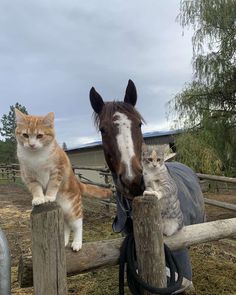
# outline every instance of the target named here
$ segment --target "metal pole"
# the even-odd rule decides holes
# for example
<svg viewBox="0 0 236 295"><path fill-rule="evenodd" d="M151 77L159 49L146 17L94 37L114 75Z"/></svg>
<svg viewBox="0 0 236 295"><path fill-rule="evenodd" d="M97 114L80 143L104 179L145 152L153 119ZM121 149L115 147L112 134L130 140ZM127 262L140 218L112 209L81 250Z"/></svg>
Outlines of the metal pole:
<svg viewBox="0 0 236 295"><path fill-rule="evenodd" d="M0 228L0 294L3 295L10 295L11 293L11 270L10 253L7 240L5 235L3 231Z"/></svg>

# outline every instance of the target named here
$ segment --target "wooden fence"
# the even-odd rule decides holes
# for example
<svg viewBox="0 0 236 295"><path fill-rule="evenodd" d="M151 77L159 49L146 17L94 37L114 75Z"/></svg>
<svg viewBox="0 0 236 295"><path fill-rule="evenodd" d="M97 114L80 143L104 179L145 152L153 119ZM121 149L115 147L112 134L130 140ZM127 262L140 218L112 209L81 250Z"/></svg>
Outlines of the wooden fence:
<svg viewBox="0 0 236 295"><path fill-rule="evenodd" d="M200 184L203 191L204 192L209 192L207 191L219 193L225 194L224 193L228 194L228 193L232 194L236 194L236 178L221 176L205 174L197 173L197 177L198 176L200 180Z"/></svg>
<svg viewBox="0 0 236 295"><path fill-rule="evenodd" d="M102 187L109 188L115 192L114 182L113 184L112 176L108 167L102 166L93 166L95 167L87 166L71 166L75 174L83 183L87 183L97 185ZM0 180L4 180L16 182L17 178L20 179L20 169L19 164L0 164ZM236 184L236 178L221 176L212 175L197 173L198 178L199 176L201 186L203 191L208 191L209 187L205 181L218 182L229 184ZM208 198L204 198L205 203L211 205L231 210L236 211L236 205L209 199ZM100 175L104 180L103 182L96 182L88 178L83 175L83 171L94 171ZM107 206L108 210L112 207L116 206L112 199L109 201L99 201L103 204Z"/></svg>
<svg viewBox="0 0 236 295"><path fill-rule="evenodd" d="M114 186L111 175L109 169L104 166L97 166L93 167L87 166L72 166L72 168L75 174L83 183L87 183L96 185L114 190ZM16 182L17 178L20 178L20 165L15 163L11 164L8 164L0 163L0 180L4 180ZM88 170L97 172L104 180L103 182L96 182L90 179L89 179L83 175L82 171L90 171Z"/></svg>
<svg viewBox="0 0 236 295"><path fill-rule="evenodd" d="M225 183L236 184L236 178L227 177L223 176L219 176L213 175L203 174L197 173L197 177L198 176L200 180L207 180L221 182ZM236 205L225 202L214 200L208 198L204 198L205 205L206 204L207 204L234 211L236 211Z"/></svg>
<svg viewBox="0 0 236 295"><path fill-rule="evenodd" d="M120 248L124 238L96 242L84 243L82 249L77 253L69 249L64 249L64 239L63 224L64 220L61 208L54 204L45 204L35 207L31 214L32 244L32 256L22 255L20 259L18 276L20 287L28 287L34 285L34 295L41 295L50 294L59 295L63 295L67 294L66 275L74 275L118 264L119 262ZM133 210L134 231L136 244L138 255L138 269L143 279L157 287L164 287L166 283L165 272L165 266L163 252L163 241L173 250L179 249L200 243L232 237L236 235L236 218L215 221L202 224L198 224L187 226L173 236L163 238L159 205L157 198L151 196L145 197L136 197L133 202ZM159 277L160 272L163 274Z"/></svg>
<svg viewBox="0 0 236 295"><path fill-rule="evenodd" d="M17 178L19 179L21 177L20 174L20 169L19 164L14 163L12 164L0 164L0 180L4 180L16 182Z"/></svg>
<svg viewBox="0 0 236 295"><path fill-rule="evenodd" d="M74 173L83 183L87 183L96 185L114 190L114 186L112 178L112 176L108 167L102 166L92 166L94 167L88 166L77 166L73 165L72 168L74 172ZM84 176L83 172L81 171L93 171L95 172L102 177L104 181L102 182L96 182Z"/></svg>
<svg viewBox="0 0 236 295"><path fill-rule="evenodd" d="M93 242L83 244L82 250L77 253L69 249L64 247L64 219L62 209L54 203L34 207L31 214L32 256L23 254L20 258L18 273L18 279L21 287L28 287L34 285L34 295L43 295L48 294L63 295L67 294L66 275L75 275L118 264L119 262L120 248L124 238ZM138 255L138 269L143 279L157 287L163 287L166 285L165 270L165 265L163 253L163 241L167 244L171 250L175 250L205 242L217 240L236 236L236 218L215 221L206 223L187 226L171 237L165 237L163 240L159 203L158 198L148 197L138 197L133 200L133 211L134 231L136 244ZM108 169L103 167L82 167L78 166L73 168L74 171L82 181L93 183L90 179L84 179L81 171L90 169L96 171L105 178L105 183L106 187L112 187L111 175ZM4 179L14 181L19 177L19 165L15 164L9 165L0 165L0 179ZM236 179L198 174L199 179L207 179L235 183ZM236 205L210 200L214 205L234 210ZM151 261L146 257L152 257ZM156 276L157 270L160 275ZM209 200L205 199L206 204ZM145 213L145 219L142 218Z"/></svg>

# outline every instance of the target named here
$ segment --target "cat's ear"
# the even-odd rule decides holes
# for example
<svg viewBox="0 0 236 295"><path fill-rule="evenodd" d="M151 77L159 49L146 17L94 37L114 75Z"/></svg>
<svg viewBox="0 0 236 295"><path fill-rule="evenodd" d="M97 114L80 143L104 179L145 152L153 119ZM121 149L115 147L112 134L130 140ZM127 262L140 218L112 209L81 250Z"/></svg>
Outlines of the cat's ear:
<svg viewBox="0 0 236 295"><path fill-rule="evenodd" d="M95 113L99 114L101 111L104 105L104 102L100 94L96 91L94 87L92 87L90 91L90 102L92 107L95 112Z"/></svg>
<svg viewBox="0 0 236 295"><path fill-rule="evenodd" d="M171 148L170 148L168 144L166 144L163 146L164 152L164 161L167 162L165 161L170 161L172 159L176 156L176 153L173 153Z"/></svg>
<svg viewBox="0 0 236 295"><path fill-rule="evenodd" d="M165 162L168 161L172 160L176 155L176 153L170 153L164 156L164 160Z"/></svg>
<svg viewBox="0 0 236 295"><path fill-rule="evenodd" d="M55 113L51 112L49 113L45 116L44 116L43 120L43 124L48 127L53 127L54 125L54 114Z"/></svg>
<svg viewBox="0 0 236 295"><path fill-rule="evenodd" d="M135 105L137 101L137 93L135 85L133 81L131 80L129 80L128 83L126 90L125 96L124 98L124 102L131 104L132 106L136 106Z"/></svg>
<svg viewBox="0 0 236 295"><path fill-rule="evenodd" d="M15 113L15 116L16 124L23 124L25 121L25 114L24 114L19 110L16 108L14 109Z"/></svg>

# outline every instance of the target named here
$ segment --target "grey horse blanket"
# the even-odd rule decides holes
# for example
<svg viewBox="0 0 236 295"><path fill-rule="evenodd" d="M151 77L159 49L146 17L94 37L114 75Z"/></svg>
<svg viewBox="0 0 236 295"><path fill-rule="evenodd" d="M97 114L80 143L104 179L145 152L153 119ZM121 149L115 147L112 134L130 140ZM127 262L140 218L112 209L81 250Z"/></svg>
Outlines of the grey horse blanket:
<svg viewBox="0 0 236 295"><path fill-rule="evenodd" d="M165 162L166 166L171 176L174 180L177 186L178 190L178 196L180 203L181 209L183 213L184 219L184 224L187 225L201 223L205 221L205 216L204 201L198 178L194 172L188 167L178 162ZM132 223L132 205L123 197L117 192L117 215L113 223L113 230L116 232L123 232L127 233L130 229L130 223ZM192 281L192 273L191 264L187 249L181 249L183 250L174 251L174 255L178 260L180 265L182 266L184 277L191 281Z"/></svg>

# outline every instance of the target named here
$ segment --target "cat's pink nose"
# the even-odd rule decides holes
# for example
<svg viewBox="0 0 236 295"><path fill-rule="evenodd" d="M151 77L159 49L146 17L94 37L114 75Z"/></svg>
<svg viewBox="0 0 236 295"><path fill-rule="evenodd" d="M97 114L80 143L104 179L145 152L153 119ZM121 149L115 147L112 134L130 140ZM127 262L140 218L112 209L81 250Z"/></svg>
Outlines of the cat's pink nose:
<svg viewBox="0 0 236 295"><path fill-rule="evenodd" d="M34 144L30 144L28 145L32 148L35 148L36 145Z"/></svg>

